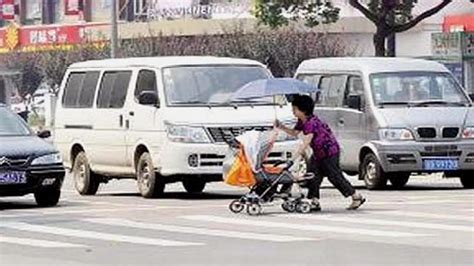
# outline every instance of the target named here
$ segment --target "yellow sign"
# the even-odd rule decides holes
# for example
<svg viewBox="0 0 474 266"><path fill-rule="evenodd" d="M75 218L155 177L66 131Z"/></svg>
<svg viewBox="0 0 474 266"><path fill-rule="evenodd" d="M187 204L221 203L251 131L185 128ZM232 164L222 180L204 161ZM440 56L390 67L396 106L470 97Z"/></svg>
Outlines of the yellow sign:
<svg viewBox="0 0 474 266"><path fill-rule="evenodd" d="M13 50L18 46L20 42L19 27L15 23L11 23L6 29L5 39L5 43L7 47L11 50Z"/></svg>

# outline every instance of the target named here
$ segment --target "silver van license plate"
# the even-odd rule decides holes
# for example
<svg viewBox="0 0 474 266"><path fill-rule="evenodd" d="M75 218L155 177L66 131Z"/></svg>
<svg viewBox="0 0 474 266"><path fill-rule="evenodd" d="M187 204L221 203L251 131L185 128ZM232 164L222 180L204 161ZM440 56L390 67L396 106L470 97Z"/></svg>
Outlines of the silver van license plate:
<svg viewBox="0 0 474 266"><path fill-rule="evenodd" d="M26 184L27 182L26 173L24 172L17 172L11 171L9 172L0 172L0 185L5 184Z"/></svg>
<svg viewBox="0 0 474 266"><path fill-rule="evenodd" d="M445 170L443 171L450 170L458 170L459 166L459 162L458 160L448 159L431 159L429 160L425 160L423 161L424 165L424 170L432 171L439 170Z"/></svg>

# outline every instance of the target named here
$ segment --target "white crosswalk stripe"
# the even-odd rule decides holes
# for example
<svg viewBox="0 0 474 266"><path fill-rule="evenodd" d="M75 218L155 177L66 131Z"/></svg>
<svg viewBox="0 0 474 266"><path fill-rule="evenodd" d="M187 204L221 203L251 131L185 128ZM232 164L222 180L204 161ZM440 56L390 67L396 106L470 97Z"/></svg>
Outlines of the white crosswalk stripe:
<svg viewBox="0 0 474 266"><path fill-rule="evenodd" d="M62 242L43 240L34 239L30 238L25 238L9 237L4 235L0 235L0 243L6 243L13 244L30 246L34 247L49 248L82 248L87 246L76 244Z"/></svg>
<svg viewBox="0 0 474 266"><path fill-rule="evenodd" d="M423 218L433 219L452 220L474 222L474 216L461 215L449 214L442 214L426 213L420 212L400 211L386 211L388 212L383 212L380 214L389 215L406 217Z"/></svg>
<svg viewBox="0 0 474 266"><path fill-rule="evenodd" d="M393 226L414 228L442 230L453 231L470 232L474 232L474 226L450 225L421 222L412 222L396 220L391 220L377 219L354 217L338 217L323 215L319 216L305 215L285 215L285 217L288 217L300 219L308 219L318 221L322 221L343 222L353 224L379 225L384 226Z"/></svg>
<svg viewBox="0 0 474 266"><path fill-rule="evenodd" d="M201 235L214 236L228 238L235 238L266 241L279 242L306 241L318 240L314 238L298 237L284 235L266 234L227 230L210 229L197 227L179 226L138 222L124 219L102 218L98 218L94 219L83 219L87 222L95 223L107 225L127 227L139 229L147 229L152 230L174 232L179 233Z"/></svg>
<svg viewBox="0 0 474 266"><path fill-rule="evenodd" d="M37 233L41 233L72 237L100 240L119 242L137 244L160 246L190 246L203 245L202 243L186 242L168 240L153 238L148 238L131 236L115 234L104 233L95 231L90 231L48 226L36 225L26 223L18 222L8 222L0 224L0 228L8 228L17 230L26 231Z"/></svg>
<svg viewBox="0 0 474 266"><path fill-rule="evenodd" d="M384 237L412 237L425 236L427 235L404 232L390 230L390 231L367 229L335 226L305 224L296 224L292 222L278 222L259 219L253 219L231 218L208 215L193 215L191 216L182 216L182 218L190 220L206 222L228 224L247 226L274 228L280 228L296 230L310 231L327 232L343 234L362 235Z"/></svg>

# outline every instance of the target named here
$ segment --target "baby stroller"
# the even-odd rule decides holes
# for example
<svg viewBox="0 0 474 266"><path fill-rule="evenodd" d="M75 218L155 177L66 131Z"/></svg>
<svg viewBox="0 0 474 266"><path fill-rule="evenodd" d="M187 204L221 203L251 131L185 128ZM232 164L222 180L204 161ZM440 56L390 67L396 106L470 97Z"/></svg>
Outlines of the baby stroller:
<svg viewBox="0 0 474 266"><path fill-rule="evenodd" d="M262 205L272 203L277 199L283 200L281 207L288 212L310 213L311 209L311 204L303 200L305 196L302 192L302 188L306 187L315 176L312 174L305 174L303 177L297 178L292 174L290 170L293 166L293 161L278 161L271 164L266 163L267 158L272 148L277 136L278 132L274 131L249 131L235 138L229 134L227 143L231 149L229 154L226 158L224 165L224 179L226 183L235 186L249 187L250 191L239 199L234 200L230 203L229 208L233 213L240 213L246 208L248 215L257 215L262 213ZM294 183L299 190L299 196L295 197L290 194L284 193L278 193L278 187L282 186L290 189Z"/></svg>

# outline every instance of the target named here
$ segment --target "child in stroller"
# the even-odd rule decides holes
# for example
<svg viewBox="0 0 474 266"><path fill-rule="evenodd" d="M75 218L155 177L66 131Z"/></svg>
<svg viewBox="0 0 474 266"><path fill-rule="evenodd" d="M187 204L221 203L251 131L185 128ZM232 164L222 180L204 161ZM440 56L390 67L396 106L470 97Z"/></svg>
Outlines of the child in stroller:
<svg viewBox="0 0 474 266"><path fill-rule="evenodd" d="M245 209L249 215L257 215L261 213L263 204L271 203L277 199L283 200L282 207L285 211L290 212L309 213L311 210L311 204L304 200L305 196L302 191L314 176L313 174L307 174L300 177L295 177L290 170L294 165L293 161L266 161L276 139L278 132L274 130L272 131L249 131L235 138L229 134L227 143L231 149L231 154L227 158L224 164L224 179L229 185L250 187L250 191L239 199L232 201L229 206L230 210L235 213L239 213ZM289 192L293 184L296 184L299 191L298 196L294 197Z"/></svg>

